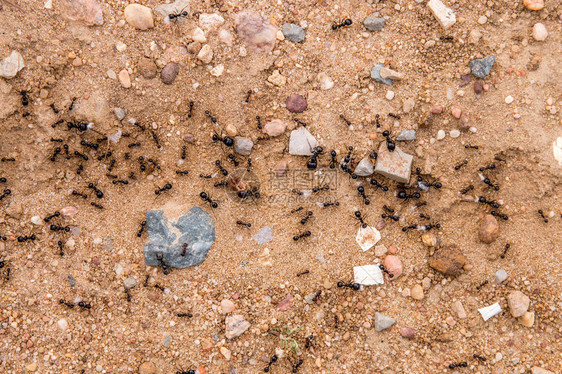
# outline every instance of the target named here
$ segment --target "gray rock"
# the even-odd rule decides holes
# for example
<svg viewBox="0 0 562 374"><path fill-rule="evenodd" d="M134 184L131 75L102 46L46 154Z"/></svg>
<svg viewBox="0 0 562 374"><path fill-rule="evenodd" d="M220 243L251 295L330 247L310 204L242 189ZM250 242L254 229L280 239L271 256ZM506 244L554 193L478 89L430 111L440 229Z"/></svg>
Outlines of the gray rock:
<svg viewBox="0 0 562 374"><path fill-rule="evenodd" d="M406 141L415 140L416 138L416 131L412 129L408 129L410 130L404 130L397 136L396 140L399 141Z"/></svg>
<svg viewBox="0 0 562 374"><path fill-rule="evenodd" d="M272 236L272 231L271 227L267 226L262 227L259 232L253 236L254 241L261 245L266 243L272 240L273 234Z"/></svg>
<svg viewBox="0 0 562 374"><path fill-rule="evenodd" d="M163 346L167 348L169 348L171 343L171 336L169 335L167 335L162 343Z"/></svg>
<svg viewBox="0 0 562 374"><path fill-rule="evenodd" d="M384 66L383 64L377 64L371 71L371 78L380 83L383 83L387 85L392 86L393 84L393 80L389 78L385 79L381 77L380 72L381 68L385 67Z"/></svg>
<svg viewBox="0 0 562 374"><path fill-rule="evenodd" d="M391 327L396 323L395 319L392 318L378 312L376 312L375 315L375 319L374 321L375 325L375 329L380 332Z"/></svg>
<svg viewBox="0 0 562 374"><path fill-rule="evenodd" d="M364 157L358 164L353 173L360 177L372 175L374 172L374 166L368 157Z"/></svg>
<svg viewBox="0 0 562 374"><path fill-rule="evenodd" d="M230 315L226 317L225 322L226 326L225 335L227 339L232 339L239 336L245 332L251 325L250 323L246 321L242 315Z"/></svg>
<svg viewBox="0 0 562 374"><path fill-rule="evenodd" d="M182 216L175 222L169 222L165 216L163 210L151 210L146 213L146 230L149 236L149 241L144 248L146 266L160 266L164 264L169 267L183 268L196 265L202 262L206 256L215 239L215 226L210 214L197 207L193 207L190 211ZM187 244L186 255L182 256L183 248L183 244Z"/></svg>
<svg viewBox="0 0 562 374"><path fill-rule="evenodd" d="M252 149L254 144L252 140L248 138L244 137L235 137L234 142L234 151L239 154L247 156L250 155Z"/></svg>
<svg viewBox="0 0 562 374"><path fill-rule="evenodd" d="M370 31L378 31L382 30L385 25L385 19L381 17L369 16L363 21L364 27Z"/></svg>
<svg viewBox="0 0 562 374"><path fill-rule="evenodd" d="M76 285L76 281L74 277L70 274L68 274L68 280L71 287L74 287Z"/></svg>
<svg viewBox="0 0 562 374"><path fill-rule="evenodd" d="M124 119L126 115L126 111L124 109L120 108L114 108L114 112L117 119L121 121L122 120Z"/></svg>
<svg viewBox="0 0 562 374"><path fill-rule="evenodd" d="M177 76L180 68L178 64L174 62L170 62L162 69L161 74L161 79L164 84L168 84L168 85L173 83Z"/></svg>
<svg viewBox="0 0 562 374"><path fill-rule="evenodd" d="M126 289L131 289L135 287L138 283L138 281L133 277L128 277L123 280L123 283Z"/></svg>
<svg viewBox="0 0 562 374"><path fill-rule="evenodd" d="M3 59L0 65L0 76L4 78L9 79L14 78L20 70L22 70L25 66L24 60L20 53L14 50L10 55Z"/></svg>
<svg viewBox="0 0 562 374"><path fill-rule="evenodd" d="M301 126L297 129L292 131L290 136L289 147L289 152L291 155L295 155L312 156L312 149L318 146L318 142L307 129Z"/></svg>
<svg viewBox="0 0 562 374"><path fill-rule="evenodd" d="M500 284L504 282L508 277L508 276L507 272L503 269L499 269L495 274L494 277L497 283Z"/></svg>
<svg viewBox="0 0 562 374"><path fill-rule="evenodd" d="M284 36L291 41L297 43L303 42L305 39L306 34L303 28L293 23L285 23L282 27L282 31Z"/></svg>
<svg viewBox="0 0 562 374"><path fill-rule="evenodd" d="M495 56L492 55L481 59L477 59L470 61L470 66L472 74L478 78L482 79L489 75L493 66L495 62Z"/></svg>

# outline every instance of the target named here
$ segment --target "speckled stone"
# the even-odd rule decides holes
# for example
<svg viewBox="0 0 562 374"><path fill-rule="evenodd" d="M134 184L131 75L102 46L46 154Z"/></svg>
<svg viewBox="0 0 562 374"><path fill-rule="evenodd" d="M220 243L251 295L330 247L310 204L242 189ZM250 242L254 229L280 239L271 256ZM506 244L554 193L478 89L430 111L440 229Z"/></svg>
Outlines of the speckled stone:
<svg viewBox="0 0 562 374"><path fill-rule="evenodd" d="M371 78L380 83L383 83L387 85L392 86L393 84L393 80L389 78L383 79L380 74L381 69L385 66L382 64L377 64L371 71Z"/></svg>
<svg viewBox="0 0 562 374"><path fill-rule="evenodd" d="M495 62L495 56L491 55L481 59L477 59L470 61L470 66L472 74L478 78L482 79L489 75L493 66Z"/></svg>

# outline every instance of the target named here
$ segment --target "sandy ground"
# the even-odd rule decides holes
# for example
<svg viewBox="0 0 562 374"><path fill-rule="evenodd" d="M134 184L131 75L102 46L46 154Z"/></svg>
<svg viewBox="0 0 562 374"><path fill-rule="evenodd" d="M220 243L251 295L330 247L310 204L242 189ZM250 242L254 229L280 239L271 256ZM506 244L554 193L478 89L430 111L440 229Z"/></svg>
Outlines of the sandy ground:
<svg viewBox="0 0 562 374"><path fill-rule="evenodd" d="M528 11L518 1L450 1L458 23L444 32L424 4L413 1L302 1L274 2L210 1L192 2L190 12L219 13L226 21L220 28L234 33L232 46L220 42L217 30L206 34L214 53L210 66L224 65L225 72L217 78L195 56L191 35L198 18L166 24L156 15L154 28L140 32L124 21L125 1L100 1L105 23L90 27L63 19L58 0L47 10L42 1L18 1L21 10L0 2L0 57L19 50L27 65L14 79L0 79L0 157L17 159L0 163L1 188L13 191L0 202L0 254L6 265L0 271L0 371L4 373L113 373L144 372L168 373L196 368L201 373L261 373L275 352L280 356L269 372L288 373L300 358L299 373L525 373L535 366L562 373L562 356L560 243L562 236L561 167L553 157L552 142L562 134L560 110L562 99L562 6L550 0L542 11ZM277 118L295 125L283 103L292 92L307 96L308 109L298 116L326 150L336 149L340 161L352 144L357 161L379 147L382 129L390 129L395 137L403 129L417 128L417 140L397 143L402 150L415 156L413 165L444 185L421 195L427 206L415 208L416 201L401 202L395 197L396 183L377 176L390 191L365 187L371 204L365 207L350 176L339 171L328 190L300 200L290 189L302 187L293 176L306 166L306 157L288 155L288 132L271 140L257 141L256 115L264 122ZM172 203L187 210L197 204L212 213L218 236L203 264L165 274L158 268L144 266L143 246L149 238L136 235L146 211ZM384 260L371 250L363 252L354 240L359 224L353 213L359 209L370 225L380 224L384 204L395 209L401 222L387 220L379 244L394 246L403 265L403 275L380 286L368 286L360 291L336 287L336 282L353 280L353 267ZM225 180L219 175L207 180L198 175L217 173L216 159L232 172L228 148L211 140L214 131L225 136L227 124L256 141L252 154L252 171L260 181L261 198L243 204L212 184ZM305 43L277 40L273 53L240 55L241 41L235 36L234 16L246 8L261 13L279 27L286 22L307 23ZM423 245L420 231L402 232L401 227L423 222L420 212L441 226L435 233L443 245L456 244L468 258L462 275L447 278L427 265L431 249ZM501 202L508 221L499 220L499 237L489 245L478 240L478 227L489 206L463 200L458 191L472 184L468 197L484 196ZM482 81L489 89L477 96L472 83L460 88L461 75L470 73L469 61L492 54L497 58L491 74ZM535 320L533 327L524 327L510 314L505 295L519 289L530 298ZM225 316L218 305L228 298L252 326L237 339L225 339ZM30 222L32 216L44 217L71 205L79 210L72 218L55 217L52 223L73 227L73 233L56 232ZM375 63L383 63L406 76L391 87L373 81L368 74ZM98 152L80 146L81 139L91 142L120 128L131 136L111 145L103 141ZM55 163L49 160L58 145L49 139L60 138L74 150L90 155L89 162L59 155ZM68 131L64 124L51 128L58 119L94 121L97 133ZM97 156L109 150L116 161L111 173L123 178L134 172L137 178L126 185L113 185L107 176L110 159L97 160ZM150 134L114 117L114 106L156 133L163 148L158 149ZM170 86L160 81L160 69L171 60L180 63L180 74ZM376 12L387 21L382 31L368 32L361 23L365 17ZM271 171L282 160L288 161L290 179L274 187ZM374 329L375 311L393 317L397 324L381 333ZM288 327L298 330L289 337L299 344L298 355L285 348L278 332ZM504 312L484 323L477 309L499 302ZM71 190L86 192L91 182L104 192L104 199L72 197ZM498 168L483 173L501 187L496 192L480 181L478 169L495 162ZM258 246L251 236L265 225L272 227L273 240ZM133 87L125 88L107 73L129 68ZM541 21L550 33L546 41L536 42L531 35L532 25ZM145 79L139 66L143 58L156 63L158 75ZM156 159L161 169L139 170L138 156ZM468 114L472 131L451 115L453 106ZM414 284L424 284L424 298L416 301L407 295ZM355 22L348 28L332 31L331 23L348 16ZM320 89L318 73L326 73L335 83L331 90ZM220 204L216 210L203 203L198 194L205 190ZM288 80L277 87L266 79L277 70ZM59 299L91 303L90 309L60 305ZM290 213L300 205L314 214L306 225L299 224L305 212ZM126 295L122 279L133 277L140 283ZM498 286L492 275L505 268L510 278ZM460 319L450 306L460 300L468 316ZM399 334L403 326L416 329L415 339L406 339ZM319 169L329 169L330 158L326 151L319 159ZM315 202L337 200L341 205L321 209ZM292 236L310 229L312 236L294 243ZM157 196L154 189L171 182L173 189ZM415 108L405 114L402 102L415 99ZM36 241L17 242L16 237L35 233ZM292 296L287 311L279 310L278 302ZM428 114L434 105L445 106L443 115ZM27 90L30 104L22 107L20 90ZM304 297L322 291L316 303L308 304ZM469 367L450 370L448 364L466 361ZM474 29L483 35L476 43L468 42ZM183 145L187 146L185 163L178 165ZM58 240L65 242L65 256L59 256ZM342 114L355 125L351 129L338 117ZM188 132L196 137L193 144L183 141ZM195 102L192 118L187 117L190 100ZM220 125L213 124L204 111L209 110ZM252 228L237 226L236 220L252 223ZM447 132L444 140L436 140L439 129ZM462 129L457 139L448 134L454 129ZM511 246L504 259L500 257L507 242ZM396 96L391 100L384 98L390 88ZM140 1L153 9L158 1ZM90 205L91 201L104 205L102 211ZM540 208L548 218L546 224L537 212ZM193 313L193 318L176 317L180 313ZM68 110L73 96L77 98L73 111ZM189 170L188 177L175 174L179 170ZM249 89L254 90L248 103L244 102ZM465 159L469 162L458 170L453 169ZM306 338L313 335L312 345L306 348ZM374 124L379 113L381 130ZM247 158L236 156L243 167Z"/></svg>

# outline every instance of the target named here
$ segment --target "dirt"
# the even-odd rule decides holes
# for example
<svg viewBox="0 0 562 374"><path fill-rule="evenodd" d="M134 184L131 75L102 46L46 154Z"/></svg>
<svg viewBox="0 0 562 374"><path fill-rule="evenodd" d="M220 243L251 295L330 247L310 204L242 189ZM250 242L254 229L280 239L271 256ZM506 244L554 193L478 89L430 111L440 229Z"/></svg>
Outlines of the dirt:
<svg viewBox="0 0 562 374"><path fill-rule="evenodd" d="M543 11L527 11L519 1L458 1L445 3L455 11L458 23L445 32L423 3L414 1L327 1L243 2L238 0L191 2L191 13L219 13L227 21L220 27L235 34L233 46L219 42L217 31L205 33L213 50L212 66L224 64L224 73L217 78L195 57L201 45L194 45L189 36L197 21L193 14L184 21L166 24L155 15L155 28L138 31L124 21L125 1L102 1L104 25L90 27L62 18L59 2L45 10L43 0L0 2L0 58L7 57L13 49L22 53L26 66L14 79L0 79L0 158L16 158L0 163L0 188L12 191L0 201L0 254L5 266L0 269L0 372L21 373L137 373L142 362L154 362L157 374L197 368L200 373L260 373L276 352L281 357L270 366L272 372L289 372L301 358L298 373L450 373L449 364L468 362L456 372L525 373L535 366L562 372L560 239L562 238L561 165L553 158L552 143L562 135L562 6L548 0ZM144 264L143 246L149 239L136 236L147 211L170 203L187 210L198 205L213 215L217 238L202 264L168 274ZM407 153L414 155L411 185L417 184L415 171L419 167L427 180L442 182L442 188L421 192L421 199L398 200L396 182L374 175L387 192L364 183L369 205L364 204L350 175L330 168L330 149L338 152L338 161L353 147L356 162L378 148L385 128L395 137L404 129L417 129L417 140L397 143ZM355 238L360 225L353 212L360 210L368 225L382 227L383 204L394 209L399 222L386 218L380 244L395 246L405 271L395 279L388 278L382 286L365 286L361 291L336 287L337 282L353 281L353 266L382 263L372 249L362 252ZM242 9L261 13L280 29L284 22L307 22L305 43L277 40L272 53L239 55L243 44L236 36L234 18ZM260 197L240 201L227 187L215 188L214 183L225 181L214 162L218 160L231 172L244 173L248 157L237 155L237 169L226 157L232 151L211 135L227 136L227 125L255 142L251 155L252 184L259 185ZM424 232L401 229L412 224L440 224L431 231L443 246L455 245L467 259L461 275L451 279L428 267L429 256L437 249L424 246L421 236ZM311 176L306 169L307 157L288 155L289 135L297 117L316 138L325 151L319 158L315 185L302 179ZM495 209L474 201L480 195L500 203L499 237L490 244L479 242L478 231L484 215ZM253 325L237 339L225 339L225 315L219 311L222 299L233 300L238 313ZM510 315L505 295L519 289L531 299L530 311L535 313L535 324L527 328ZM491 74L483 80L472 79L468 85L458 87L470 72L469 61L493 54L497 58ZM282 136L260 141L256 115L263 123L280 118L291 125ZM369 72L377 62L406 75L392 87L375 82ZM309 107L302 114L292 114L284 108L285 99L295 92L306 97ZM30 222L32 216L44 218L65 207L76 206L79 212L72 218L55 217L50 223L38 226ZM367 32L361 20L375 12L387 18L383 31ZM163 84L159 73L169 61L180 65L178 77L171 84ZM392 329L377 332L373 323L377 311L397 320ZM477 309L499 302L504 312L484 323ZM123 88L118 79L108 78L108 69L116 74L129 67L133 87ZM547 27L549 37L543 42L533 41L531 30L538 21ZM251 237L268 224L274 239L260 246ZM416 283L430 284L419 302L406 295ZM67 120L94 122L94 129L82 132L66 126ZM129 135L116 144L96 140L119 130ZM303 197L293 193L329 183L331 188ZM275 86L266 79L277 70L287 79L283 86ZM322 91L317 76L325 72L336 84ZM275 177L274 168L283 159L290 168L283 178ZM450 114L453 106L468 114L468 126ZM452 310L451 303L461 301L468 316L462 319ZM331 23L352 17L353 25L332 31ZM215 210L198 196L203 190L219 203ZM135 277L139 284L128 292L124 291L123 278ZM55 148L68 143L72 158L62 152L50 161ZM500 268L510 277L499 286L492 277ZM404 339L399 332L404 326L416 329L414 339ZM403 101L414 98L416 107L409 114L401 110ZM95 199L87 185L93 183L104 193L103 199ZM91 310L76 305L70 309L59 301L91 303ZM49 230L49 224L73 227L73 233ZM480 172L500 187L496 191L480 181ZM112 108L125 108L126 120L117 121ZM469 44L471 30L479 30L483 38ZM27 90L30 104L23 107L19 91ZM444 114L430 114L430 107L444 105ZM315 302L308 304L304 296L321 291ZM80 141L99 144L97 151L81 146ZM144 156L148 170L139 170L138 156ZM485 85L478 96L473 90L475 80ZM115 185L107 173L130 182ZM173 188L160 194L154 191L170 182ZM293 236L310 231L312 235L294 242ZM36 239L18 242L17 237L35 234ZM73 190L89 194L88 200L72 195ZM338 206L320 207L317 202L339 202ZM71 154L80 151L89 157L87 162ZM309 210L314 213L303 226L300 222ZM438 129L447 132L443 140L436 140ZM127 119L131 117L147 129L143 131ZM150 73L150 60L157 65L157 74ZM237 220L252 223L250 228L235 224ZM183 139L190 133L196 138L192 144ZM152 9L158 1L140 1ZM453 138L448 133L459 128L460 137ZM495 164L495 169L479 172L479 168ZM58 321L65 319L69 327L63 331ZM120 52L114 47L120 41L127 48ZM392 100L385 99L388 90L396 92ZM188 117L190 100L194 102L193 115ZM342 113L352 123L352 129L340 117ZM60 255L58 240L64 243L64 255ZM113 155L97 161L105 151ZM177 313L191 313L192 317L178 317ZM187 156L181 165L182 145ZM466 195L458 192L473 184ZM476 22L484 14L488 22Z"/></svg>

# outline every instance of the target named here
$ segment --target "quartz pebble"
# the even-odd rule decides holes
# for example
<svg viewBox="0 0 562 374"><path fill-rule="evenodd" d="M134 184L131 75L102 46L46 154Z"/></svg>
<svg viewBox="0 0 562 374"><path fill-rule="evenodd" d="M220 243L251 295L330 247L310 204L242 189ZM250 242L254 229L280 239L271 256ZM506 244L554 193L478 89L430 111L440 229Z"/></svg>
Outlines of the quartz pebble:
<svg viewBox="0 0 562 374"><path fill-rule="evenodd" d="M508 276L507 272L503 269L499 269L495 274L494 277L497 284L500 284L504 282L508 277Z"/></svg>
<svg viewBox="0 0 562 374"><path fill-rule="evenodd" d="M447 29L456 23L456 17L452 9L446 7L444 3L439 0L430 0L427 4L435 18L436 18L443 29Z"/></svg>
<svg viewBox="0 0 562 374"><path fill-rule="evenodd" d="M218 77L222 75L224 71L224 66L223 64L219 64L210 70L210 74L216 77Z"/></svg>
<svg viewBox="0 0 562 374"><path fill-rule="evenodd" d="M201 43L206 43L207 41L207 39L204 32L201 28L197 27L195 28L194 28L191 35L191 39L194 41Z"/></svg>
<svg viewBox="0 0 562 374"><path fill-rule="evenodd" d="M126 111L124 109L120 108L114 108L114 113L117 119L120 121L124 119L126 115Z"/></svg>
<svg viewBox="0 0 562 374"><path fill-rule="evenodd" d="M395 95L394 91L388 90L385 96L385 97L387 100L391 100L393 99Z"/></svg>
<svg viewBox="0 0 562 374"><path fill-rule="evenodd" d="M413 339L415 336L416 330L410 327L401 327L399 330L400 335L405 338L409 339Z"/></svg>
<svg viewBox="0 0 562 374"><path fill-rule="evenodd" d="M496 240L499 234L499 226L497 221L495 217L488 213L483 219L480 225L479 232L479 239L484 243L489 244Z"/></svg>
<svg viewBox="0 0 562 374"><path fill-rule="evenodd" d="M408 141L415 140L416 138L416 130L410 129L406 130L403 130L396 138L397 141Z"/></svg>
<svg viewBox="0 0 562 374"><path fill-rule="evenodd" d="M458 138L460 135L460 131L458 129L454 129L450 131L450 137L453 138Z"/></svg>
<svg viewBox="0 0 562 374"><path fill-rule="evenodd" d="M280 70L274 70L272 74L267 78L268 82L269 82L276 86L280 87L285 85L287 80L286 79L279 71Z"/></svg>
<svg viewBox="0 0 562 374"><path fill-rule="evenodd" d="M124 69L120 71L118 77L121 84L124 88L130 88L131 86L131 82L129 74L127 70Z"/></svg>
<svg viewBox="0 0 562 374"><path fill-rule="evenodd" d="M413 286L410 293L412 298L416 300L422 300L424 297L424 292L422 286L418 284L417 284Z"/></svg>
<svg viewBox="0 0 562 374"><path fill-rule="evenodd" d="M306 35L306 34L303 28L293 23L285 23L282 27L282 32L285 38L286 38L292 42L299 43L304 42Z"/></svg>
<svg viewBox="0 0 562 374"><path fill-rule="evenodd" d="M276 39L277 28L271 24L268 20L257 13L250 11L244 11L239 13L236 19L236 27L238 36L243 43L251 50L258 53L267 53L272 51L274 47Z"/></svg>
<svg viewBox="0 0 562 374"><path fill-rule="evenodd" d="M220 305L222 313L226 314L230 313L235 310L235 305L231 300L225 299L221 301Z"/></svg>
<svg viewBox="0 0 562 374"><path fill-rule="evenodd" d="M524 294L520 291L516 290L517 291L512 291L508 294L507 299L508 304L511 313L513 317L519 317L523 316L528 309L530 304L530 298Z"/></svg>
<svg viewBox="0 0 562 374"><path fill-rule="evenodd" d="M25 65L23 58L19 52L13 50L10 55L3 59L0 65L0 76L7 79L10 79L15 77L19 71L23 69Z"/></svg>
<svg viewBox="0 0 562 374"><path fill-rule="evenodd" d="M535 319L535 314L536 313L527 311L522 316L518 318L519 323L524 326L527 327L531 327L534 325Z"/></svg>
<svg viewBox="0 0 562 374"><path fill-rule="evenodd" d="M490 306L478 309L478 311L481 315L484 320L485 321L486 321L498 314L502 312L502 309L498 302Z"/></svg>
<svg viewBox="0 0 562 374"><path fill-rule="evenodd" d="M78 210L76 207L72 206L66 206L60 210L62 216L65 217L72 217L77 214Z"/></svg>
<svg viewBox="0 0 562 374"><path fill-rule="evenodd" d="M436 140L443 140L446 136L446 134L444 130L440 129L437 134L436 138L438 139Z"/></svg>
<svg viewBox="0 0 562 374"><path fill-rule="evenodd" d="M232 33L230 31L223 29L222 28L219 32L219 38L220 42L229 46L231 46L232 45L234 41L234 37Z"/></svg>
<svg viewBox="0 0 562 374"><path fill-rule="evenodd" d="M201 61L206 64L208 64L212 61L213 57L213 51L210 45L209 44L205 44L200 50L198 54L197 53L197 58Z"/></svg>
<svg viewBox="0 0 562 374"><path fill-rule="evenodd" d="M291 132L289 143L289 154L293 155L310 156L312 155L312 149L318 146L318 142L310 132L306 128L302 126Z"/></svg>
<svg viewBox="0 0 562 374"><path fill-rule="evenodd" d="M328 90L332 88L333 88L334 84L333 80L325 73L320 73L318 76L319 83L322 90Z"/></svg>
<svg viewBox="0 0 562 374"><path fill-rule="evenodd" d="M364 251L368 250L378 242L381 238L381 234L376 228L369 226L366 227L360 226L356 237L356 241L362 249Z"/></svg>
<svg viewBox="0 0 562 374"><path fill-rule="evenodd" d="M408 98L403 101L402 109L404 113L408 113L412 111L414 109L415 105L415 99L413 98Z"/></svg>
<svg viewBox="0 0 562 374"><path fill-rule="evenodd" d="M273 236L272 229L268 226L263 226L253 237L254 240L257 244L262 245L272 240Z"/></svg>
<svg viewBox="0 0 562 374"><path fill-rule="evenodd" d="M134 277L128 277L123 280L123 284L126 289L131 289L137 286L138 282Z"/></svg>
<svg viewBox="0 0 562 374"><path fill-rule="evenodd" d="M378 312L377 313L376 311L374 320L375 326L376 331L382 331L387 329L391 327L396 323L395 319Z"/></svg>
<svg viewBox="0 0 562 374"><path fill-rule="evenodd" d="M60 319L59 321L58 319L57 325L59 329L64 331L64 330L68 329L69 326L67 320L65 319Z"/></svg>
<svg viewBox="0 0 562 374"><path fill-rule="evenodd" d="M226 326L225 335L227 339L232 339L237 337L243 334L251 325L250 323L246 321L242 315L230 315L226 317L225 322Z"/></svg>
<svg viewBox="0 0 562 374"><path fill-rule="evenodd" d="M60 0L60 8L62 16L67 20L80 22L88 26L102 25L104 21L102 10L97 0Z"/></svg>
<svg viewBox="0 0 562 374"><path fill-rule="evenodd" d="M368 157L364 157L358 164L353 172L355 175L363 177L371 175L374 173L374 166L371 161Z"/></svg>
<svg viewBox="0 0 562 374"><path fill-rule="evenodd" d="M366 17L363 22L364 27L368 30L371 31L378 31L382 30L385 25L386 22L384 18L372 15L367 17Z"/></svg>
<svg viewBox="0 0 562 374"><path fill-rule="evenodd" d="M380 145L375 169L375 172L400 183L409 183L411 172L411 167L413 160L413 156L404 152L397 146L393 152L388 151L386 141Z"/></svg>
<svg viewBox="0 0 562 374"><path fill-rule="evenodd" d="M30 220L32 224L37 225L41 225L43 224L43 220L38 216L32 216Z"/></svg>
<svg viewBox="0 0 562 374"><path fill-rule="evenodd" d="M204 29L206 31L214 31L218 29L225 21L223 17L216 13L202 13L199 17L199 23L200 27Z"/></svg>
<svg viewBox="0 0 562 374"><path fill-rule="evenodd" d="M511 104L514 100L514 98L510 95L505 98L505 103L507 104Z"/></svg>
<svg viewBox="0 0 562 374"><path fill-rule="evenodd" d="M130 4L126 6L124 13L125 19L131 26L141 30L146 30L154 27L153 15L151 9L145 6L138 4Z"/></svg>
<svg viewBox="0 0 562 374"><path fill-rule="evenodd" d="M451 309L456 315L459 319L463 319L467 318L467 315L463 305L461 301L459 299L451 304Z"/></svg>

